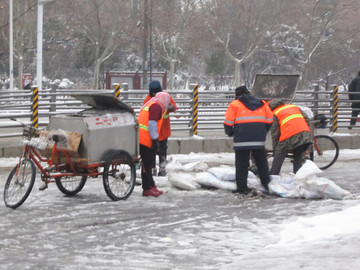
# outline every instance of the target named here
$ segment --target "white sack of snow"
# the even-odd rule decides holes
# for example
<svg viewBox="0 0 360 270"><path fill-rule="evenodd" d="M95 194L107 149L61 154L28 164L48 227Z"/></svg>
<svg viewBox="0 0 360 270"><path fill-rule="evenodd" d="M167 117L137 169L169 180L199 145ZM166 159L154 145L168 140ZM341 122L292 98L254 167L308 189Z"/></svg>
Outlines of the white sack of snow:
<svg viewBox="0 0 360 270"><path fill-rule="evenodd" d="M182 170L183 166L181 163L176 160L176 156L175 158L172 154L171 156L167 156L167 160L166 167L167 170Z"/></svg>
<svg viewBox="0 0 360 270"><path fill-rule="evenodd" d="M315 163L310 160L306 160L306 161L302 166L297 172L294 177L294 180L299 181L305 181L303 180L308 179L312 176L322 173L322 172Z"/></svg>
<svg viewBox="0 0 360 270"><path fill-rule="evenodd" d="M208 168L207 164L201 161L197 161L199 162L194 162L186 164L182 166L182 169L186 171L204 171L208 169Z"/></svg>
<svg viewBox="0 0 360 270"><path fill-rule="evenodd" d="M266 190L262 184L261 183L260 179L257 177L249 177L250 173L249 173L247 181L247 186L250 188L262 191L266 191Z"/></svg>
<svg viewBox="0 0 360 270"><path fill-rule="evenodd" d="M213 167L208 170L208 172L212 173L214 176L220 180L227 181L233 181L236 179L235 174L235 169L234 167L226 166L222 166L218 167Z"/></svg>
<svg viewBox="0 0 360 270"><path fill-rule="evenodd" d="M251 178L257 178L257 177L252 171L248 171L248 179Z"/></svg>
<svg viewBox="0 0 360 270"><path fill-rule="evenodd" d="M270 175L271 181L269 184L269 190L270 194L274 194L281 197L294 198L299 198L312 199L321 198L317 192L312 191L309 187L305 186L303 182L295 181L293 177L289 175L281 173L281 176L275 175Z"/></svg>
<svg viewBox="0 0 360 270"><path fill-rule="evenodd" d="M354 197L351 193L343 189L337 185L332 181L326 178L322 177L318 177L312 172L318 172L318 171L310 162L301 173L300 181L294 177L285 174L281 174L281 176L271 176L271 181L269 184L269 191L271 194L275 194L282 197L294 198L317 199L327 198L334 199L353 199Z"/></svg>
<svg viewBox="0 0 360 270"><path fill-rule="evenodd" d="M197 173L196 176L195 180L198 184L209 187L214 187L219 189L230 190L236 190L237 188L237 186L235 182L229 181L224 181L217 178L216 176L209 172L200 172L202 173Z"/></svg>
<svg viewBox="0 0 360 270"><path fill-rule="evenodd" d="M172 172L168 174L168 180L176 187L180 189L185 190L191 191L200 188L200 185L194 181L193 180L194 176L190 175L191 174L179 173Z"/></svg>
<svg viewBox="0 0 360 270"><path fill-rule="evenodd" d="M306 184L311 187L311 191L312 190L318 194L323 198L342 199L354 199L354 196L348 191L343 189L327 178L322 177L320 178L312 178L308 180L307 180Z"/></svg>

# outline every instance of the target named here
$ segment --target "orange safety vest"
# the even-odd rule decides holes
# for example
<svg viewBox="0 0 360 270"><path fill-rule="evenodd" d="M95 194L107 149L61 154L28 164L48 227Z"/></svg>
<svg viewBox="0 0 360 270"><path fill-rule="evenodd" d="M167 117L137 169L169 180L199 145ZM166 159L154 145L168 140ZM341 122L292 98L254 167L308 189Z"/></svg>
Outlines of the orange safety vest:
<svg viewBox="0 0 360 270"><path fill-rule="evenodd" d="M283 105L277 108L273 112L277 117L279 121L280 129L280 136L279 141L283 141L293 136L294 135L305 131L310 132L310 129L298 106L289 104L287 105Z"/></svg>
<svg viewBox="0 0 360 270"><path fill-rule="evenodd" d="M257 122L269 124L273 123L273 115L270 109L266 110L267 106L263 106L253 111L246 107L243 103L238 100L232 102L227 111L226 111L224 124L226 125L233 126L234 124L251 123ZM267 102L263 101L264 105Z"/></svg>
<svg viewBox="0 0 360 270"><path fill-rule="evenodd" d="M160 131L159 132L159 141L165 140L167 138L171 136L171 132L170 119L168 110L164 110L166 111L162 114L162 119L163 119ZM170 101L173 106L174 106L175 110L177 110L177 107L175 102L170 95ZM145 98L143 102L143 104L144 104L151 99L151 96L148 94Z"/></svg>
<svg viewBox="0 0 360 270"><path fill-rule="evenodd" d="M152 102L151 102L139 112L138 118L139 130L139 143L150 148L152 147L152 139L150 135L148 126L149 122L149 110L151 106L155 103L159 103L155 101L154 101ZM162 120L161 118L158 122L158 134L160 130L162 124Z"/></svg>

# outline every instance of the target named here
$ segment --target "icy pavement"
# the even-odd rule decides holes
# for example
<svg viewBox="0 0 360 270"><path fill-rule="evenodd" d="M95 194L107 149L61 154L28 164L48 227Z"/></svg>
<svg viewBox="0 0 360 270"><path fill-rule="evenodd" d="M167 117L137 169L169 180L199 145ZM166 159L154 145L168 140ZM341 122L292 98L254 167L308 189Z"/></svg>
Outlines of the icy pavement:
<svg viewBox="0 0 360 270"><path fill-rule="evenodd" d="M0 269L266 269L358 269L360 240L360 200L311 200L282 198L271 196L262 199L244 200L228 191L202 189L194 191L183 191L175 188L167 181L167 177L157 177L156 182L159 188L165 191L159 198L145 198L141 196L141 186L136 186L132 195L125 201L112 202L104 191L101 178L88 181L83 190L76 197L64 197L53 183L44 191L37 190L41 183L38 175L34 188L27 201L16 210L6 208L1 199L0 205ZM339 161L332 167L323 172L324 176L330 179L359 198L359 168L360 151L346 151L341 152ZM189 155L176 155L176 159L183 164L201 160L211 166L222 164L234 165L234 154L191 154ZM11 159L0 159L0 189L1 195L10 167ZM283 171L291 171L291 163L284 166Z"/></svg>

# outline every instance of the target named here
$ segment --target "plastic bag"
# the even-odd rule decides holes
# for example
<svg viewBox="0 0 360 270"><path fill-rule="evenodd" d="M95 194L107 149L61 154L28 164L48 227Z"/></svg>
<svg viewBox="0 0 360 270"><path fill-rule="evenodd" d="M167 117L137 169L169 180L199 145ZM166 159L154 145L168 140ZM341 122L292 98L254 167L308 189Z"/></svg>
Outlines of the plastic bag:
<svg viewBox="0 0 360 270"><path fill-rule="evenodd" d="M318 194L323 198L340 199L352 199L355 197L348 191L343 189L337 185L332 181L326 178L320 177L322 178L314 178L307 180L307 184L310 188L310 189Z"/></svg>
<svg viewBox="0 0 360 270"><path fill-rule="evenodd" d="M176 187L181 189L190 191L193 190L200 188L200 185L191 179L193 179L193 176L189 174L181 173L174 173L172 172L168 174L168 180Z"/></svg>
<svg viewBox="0 0 360 270"><path fill-rule="evenodd" d="M201 162L194 162L183 165L183 169L186 171L203 171L208 169L208 167L206 163L199 161Z"/></svg>
<svg viewBox="0 0 360 270"><path fill-rule="evenodd" d="M310 178L312 176L322 173L322 172L315 163L310 160L306 160L306 161L303 165L297 172L295 175L294 180L299 181L303 181Z"/></svg>
<svg viewBox="0 0 360 270"><path fill-rule="evenodd" d="M235 168L234 168L227 166L222 166L218 167L213 167L208 170L208 172L212 173L217 178L220 180L227 181L233 181L236 179L235 174Z"/></svg>
<svg viewBox="0 0 360 270"><path fill-rule="evenodd" d="M224 181L219 179L211 173L209 172L202 172L196 174L196 178L195 181L201 185L210 187L214 187L219 189L232 190L236 190L237 188L237 186L235 182L229 181Z"/></svg>

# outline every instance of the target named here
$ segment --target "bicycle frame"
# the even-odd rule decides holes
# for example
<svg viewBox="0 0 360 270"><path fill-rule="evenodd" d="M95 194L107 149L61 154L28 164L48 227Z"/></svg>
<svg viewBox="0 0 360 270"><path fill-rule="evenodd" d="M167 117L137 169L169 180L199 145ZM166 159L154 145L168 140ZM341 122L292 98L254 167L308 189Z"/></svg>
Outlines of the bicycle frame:
<svg viewBox="0 0 360 270"><path fill-rule="evenodd" d="M43 157L40 153L34 146L24 145L24 148L22 157L31 159L39 169L42 175L41 176L42 180L46 183L52 182L50 179L65 177L82 176L92 177L96 177L102 173L97 171L97 168L102 166L102 163L86 164L74 163L66 150L57 148L57 143L54 143L52 148L51 157L47 158ZM41 164L41 162L46 162L49 167L55 166L54 173L48 172ZM60 156L65 156L66 160L66 164L60 164ZM85 171L86 168L86 172L81 172L81 170ZM19 165L21 161L21 157L19 163Z"/></svg>

